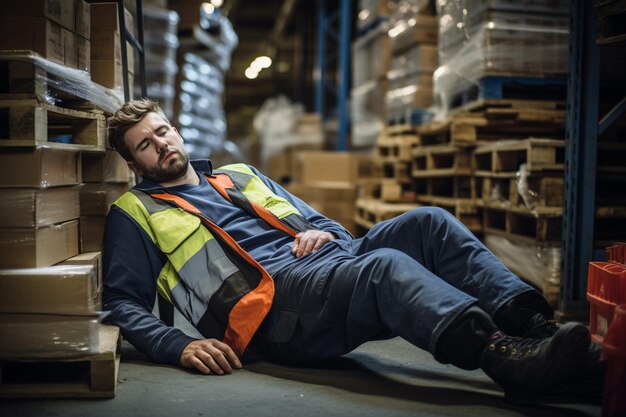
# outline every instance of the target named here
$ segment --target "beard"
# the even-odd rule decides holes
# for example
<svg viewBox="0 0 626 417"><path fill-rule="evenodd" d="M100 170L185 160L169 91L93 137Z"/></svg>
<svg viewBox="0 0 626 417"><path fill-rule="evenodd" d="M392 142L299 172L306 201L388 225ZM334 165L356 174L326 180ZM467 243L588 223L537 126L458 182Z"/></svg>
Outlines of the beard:
<svg viewBox="0 0 626 417"><path fill-rule="evenodd" d="M176 155L171 156L167 161L161 161L154 167L148 167L140 166L143 178L152 182L161 183L175 180L183 176L187 172L189 161L189 155L184 150L176 149ZM167 154L168 150L164 153Z"/></svg>

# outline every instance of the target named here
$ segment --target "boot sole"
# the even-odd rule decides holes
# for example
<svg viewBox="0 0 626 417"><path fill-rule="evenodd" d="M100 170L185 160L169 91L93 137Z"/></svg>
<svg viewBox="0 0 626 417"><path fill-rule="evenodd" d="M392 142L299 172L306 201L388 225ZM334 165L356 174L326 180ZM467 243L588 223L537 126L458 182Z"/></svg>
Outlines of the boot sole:
<svg viewBox="0 0 626 417"><path fill-rule="evenodd" d="M505 400L510 403L520 405L535 402L540 398L551 394L554 390L561 391L564 383L576 373L577 369L585 360L588 353L590 341L590 334L586 327L578 323L565 323L553 336L547 350L548 364L538 377L532 387L521 389L510 388L505 393Z"/></svg>

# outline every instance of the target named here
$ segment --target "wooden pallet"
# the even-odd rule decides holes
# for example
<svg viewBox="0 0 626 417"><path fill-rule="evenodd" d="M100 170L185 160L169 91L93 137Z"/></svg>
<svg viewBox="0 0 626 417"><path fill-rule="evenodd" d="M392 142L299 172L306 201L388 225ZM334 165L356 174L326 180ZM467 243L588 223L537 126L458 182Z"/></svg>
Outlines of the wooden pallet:
<svg viewBox="0 0 626 417"><path fill-rule="evenodd" d="M62 108L44 103L40 103L36 100L29 99L25 100L0 100L0 147L33 147L44 146L74 150L104 152L106 147L106 122L103 113L99 111L81 111Z"/></svg>
<svg viewBox="0 0 626 417"><path fill-rule="evenodd" d="M375 151L375 155L379 160L394 161L410 161L412 157L412 150L418 143L417 135L413 134L409 134L389 135L383 134L376 143Z"/></svg>
<svg viewBox="0 0 626 417"><path fill-rule="evenodd" d="M474 169L475 175L481 176L514 175L520 168L520 164L526 164L528 172L557 171L563 171L564 155L564 142L559 140L530 138L529 139L500 141L488 144L482 144L473 151Z"/></svg>
<svg viewBox="0 0 626 417"><path fill-rule="evenodd" d="M469 200L474 200L474 177L468 175L462 176L446 176L424 177L417 177L413 179L413 188L417 195L418 199L423 198L439 197Z"/></svg>
<svg viewBox="0 0 626 417"><path fill-rule="evenodd" d="M519 191L518 179L512 176L508 177L484 177L476 176L474 179L474 195L478 204L482 204L486 206L494 206L520 208L528 207ZM563 203L563 192L564 180L562 175L556 175L552 174L547 176L527 176L526 181L528 201L531 207L562 207Z"/></svg>
<svg viewBox="0 0 626 417"><path fill-rule="evenodd" d="M550 243L555 244L561 242L562 228L562 213L555 209L551 212L545 211L541 213L531 213L530 211L516 208L483 207L483 229L484 233L490 233L531 243L536 243L541 244Z"/></svg>
<svg viewBox="0 0 626 417"><path fill-rule="evenodd" d="M0 100L45 99L49 103L60 107L86 111L99 110L98 106L86 99L78 96L82 92L77 90L68 79L61 79L56 75L48 71L40 65L36 64L35 60L38 55L28 51L0 51Z"/></svg>
<svg viewBox="0 0 626 417"><path fill-rule="evenodd" d="M411 163L407 161L374 159L374 169L375 177L383 179L392 179L402 183L410 183L411 177Z"/></svg>
<svg viewBox="0 0 626 417"><path fill-rule="evenodd" d="M411 173L412 177L456 176L457 175L470 175L472 172L472 155L469 149L451 145L439 144L441 145L419 146L413 149L413 169Z"/></svg>
<svg viewBox="0 0 626 417"><path fill-rule="evenodd" d="M380 200L368 199L357 199L356 204L355 222L362 227L369 228L382 221L390 219L422 205L413 203L413 204L387 203Z"/></svg>
<svg viewBox="0 0 626 417"><path fill-rule="evenodd" d="M452 96L449 101L449 108L454 109L460 108L478 100L528 100L537 101L541 100L556 101L565 101L567 94L567 81L565 77L557 77L549 76L540 78L535 76L517 76L495 74L491 75L486 74L474 83L468 84L466 88Z"/></svg>
<svg viewBox="0 0 626 417"><path fill-rule="evenodd" d="M99 352L77 357L65 359L5 360L0 361L0 398L37 398L42 397L53 398L106 398L115 396L120 359L120 333L118 327L101 325L99 337Z"/></svg>
<svg viewBox="0 0 626 417"><path fill-rule="evenodd" d="M471 198L461 198L417 195L417 201L426 205L439 207L445 209L451 213L465 225L469 230L478 235L482 234L482 212L480 208L476 206Z"/></svg>
<svg viewBox="0 0 626 417"><path fill-rule="evenodd" d="M626 44L626 0L609 0L600 2L599 1L597 6L598 36L597 43L600 45L617 44L622 45Z"/></svg>

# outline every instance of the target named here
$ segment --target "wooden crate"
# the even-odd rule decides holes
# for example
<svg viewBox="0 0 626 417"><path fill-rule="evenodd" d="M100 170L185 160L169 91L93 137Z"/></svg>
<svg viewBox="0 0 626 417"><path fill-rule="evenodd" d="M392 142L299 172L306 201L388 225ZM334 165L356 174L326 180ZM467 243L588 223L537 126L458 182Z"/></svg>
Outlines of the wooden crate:
<svg viewBox="0 0 626 417"><path fill-rule="evenodd" d="M527 172L558 171L563 171L564 155L564 142L560 140L548 139L529 138L522 140L509 140L480 145L473 151L473 158L474 174L481 176L495 176L502 175L506 176L515 175L522 164L526 164Z"/></svg>
<svg viewBox="0 0 626 417"><path fill-rule="evenodd" d="M42 397L53 398L106 398L115 396L120 359L120 335L119 328L115 326L100 325L99 352L65 359L10 360L0 360L0 398L38 398Z"/></svg>
<svg viewBox="0 0 626 417"><path fill-rule="evenodd" d="M359 225L368 229L382 221L390 219L420 206L419 204L413 204L387 203L380 200L368 199L357 199L356 206L355 222Z"/></svg>
<svg viewBox="0 0 626 417"><path fill-rule="evenodd" d="M24 100L0 100L0 147L33 147L44 146L76 150L103 152L106 146L106 122L103 113L98 111L81 111L62 108L44 103L40 103L36 100L28 99ZM65 137L69 138L70 143L55 142L55 138Z"/></svg>
<svg viewBox="0 0 626 417"><path fill-rule="evenodd" d="M413 169L411 173L412 177L454 176L457 175L470 175L472 172L472 155L469 149L452 145L438 144L440 145L420 146L413 149Z"/></svg>

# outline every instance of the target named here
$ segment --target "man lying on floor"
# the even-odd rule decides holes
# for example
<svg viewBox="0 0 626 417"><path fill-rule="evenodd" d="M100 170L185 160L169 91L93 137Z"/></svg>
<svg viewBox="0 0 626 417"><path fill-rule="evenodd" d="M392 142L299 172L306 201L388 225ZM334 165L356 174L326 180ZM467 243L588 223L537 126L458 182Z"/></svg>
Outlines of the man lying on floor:
<svg viewBox="0 0 626 417"><path fill-rule="evenodd" d="M590 335L585 326L573 322L558 327L551 319L554 313L541 295L514 275L454 217L440 208L419 208L374 226L364 237L356 239L339 224L322 215L247 164L233 164L214 170L209 160L189 161L182 138L155 102L143 99L125 103L109 121L109 141L142 181L115 202L108 216L104 247L104 303L107 321L119 325L125 338L154 361L192 368L206 374L228 374L239 368L248 351L258 351L267 360L300 366L346 354L365 342L400 336L419 348L429 351L438 361L469 370L480 368L503 388L511 401L559 390L567 380L585 378L598 364L598 354L590 349ZM206 338L198 341L165 324L151 313L158 289Z"/></svg>

